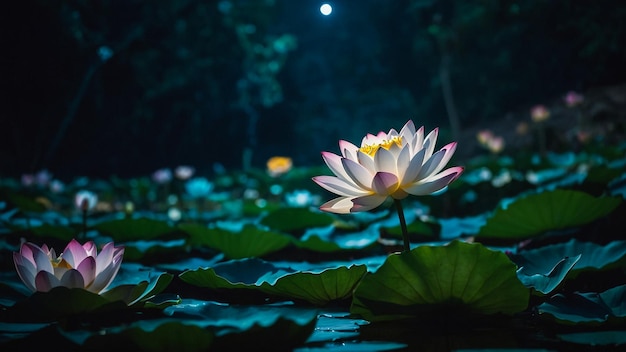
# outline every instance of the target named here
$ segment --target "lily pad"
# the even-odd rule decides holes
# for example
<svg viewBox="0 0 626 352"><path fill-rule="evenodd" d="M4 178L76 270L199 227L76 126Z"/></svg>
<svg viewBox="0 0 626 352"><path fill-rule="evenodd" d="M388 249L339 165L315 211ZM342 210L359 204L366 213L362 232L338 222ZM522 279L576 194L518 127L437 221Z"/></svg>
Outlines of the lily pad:
<svg viewBox="0 0 626 352"><path fill-rule="evenodd" d="M189 241L191 245L198 246L207 246L219 250L229 259L239 259L253 257L261 257L267 254L275 252L282 249L292 243L293 239L289 236L284 234L262 229L252 224L246 224L238 234L234 232L218 228L211 228L197 224L180 224L179 228L190 235Z"/></svg>
<svg viewBox="0 0 626 352"><path fill-rule="evenodd" d="M367 320L374 321L430 317L434 314L441 316L450 315L458 317L464 313L486 315L499 313L513 314L526 309L529 299L529 290L517 278L515 266L503 252L491 250L480 244L471 244L458 241L454 241L444 246L419 246L408 252L390 255L375 273L367 273L356 287L350 312Z"/></svg>
<svg viewBox="0 0 626 352"><path fill-rule="evenodd" d="M567 277L574 278L583 271L603 270L620 265L626 258L626 241L613 241L603 245L591 242L582 242L572 238L568 242L544 246L538 249L526 250L521 251L511 256L512 260L521 268L521 272L526 274L543 273L550 271L554 263L552 258L574 258L580 255L580 259L576 263Z"/></svg>
<svg viewBox="0 0 626 352"><path fill-rule="evenodd" d="M599 325L606 323L613 323L622 324L626 319L626 285L622 285L607 290L601 293L593 292L586 292L584 293L576 292L570 295L557 294L548 301L538 306L537 310L540 315L550 316L560 323L569 324Z"/></svg>
<svg viewBox="0 0 626 352"><path fill-rule="evenodd" d="M214 289L251 289L276 297L307 302L314 305L322 306L334 301L339 301L351 297L354 288L367 270L367 265L354 265L305 271L297 271L289 267L283 267L255 258L236 260L217 264L212 268L200 268L196 270L188 270L179 275L182 281L196 286Z"/></svg>
<svg viewBox="0 0 626 352"><path fill-rule="evenodd" d="M284 207L272 211L262 218L260 222L263 225L278 231L290 233L297 236L301 235L307 228L324 227L330 225L334 222L334 217L329 214L318 211L313 211L307 208L289 207Z"/></svg>
<svg viewBox="0 0 626 352"><path fill-rule="evenodd" d="M622 346L626 345L626 330L614 330L610 331L596 331L558 334L557 337L563 341L584 345L597 346L608 346L606 347Z"/></svg>
<svg viewBox="0 0 626 352"><path fill-rule="evenodd" d="M352 265L348 267L329 268L319 272L297 272L285 275L277 279L275 285L263 285L262 288L266 292L294 300L305 301L314 305L323 306L335 301L351 298L354 288L367 271L366 265Z"/></svg>
<svg viewBox="0 0 626 352"><path fill-rule="evenodd" d="M517 199L505 207L499 207L480 229L476 240L488 238L515 240L520 240L540 235L548 231L570 228L589 223L610 213L622 202L621 197L595 197L587 193L579 191L557 189L525 196Z"/></svg>
<svg viewBox="0 0 626 352"><path fill-rule="evenodd" d="M126 218L107 221L94 225L95 229L113 238L114 241L119 242L124 242L136 240L150 240L164 237L166 235L173 233L176 229L168 224L167 222L146 218Z"/></svg>
<svg viewBox="0 0 626 352"><path fill-rule="evenodd" d="M70 289L62 286L54 288L47 292L36 292L27 298L16 303L2 312L2 321L29 322L49 322L77 315L101 313L126 310L131 306L138 308L145 306L155 306L147 301L154 299L155 295L163 291L169 284L174 276L170 274L164 273L152 281L143 281L136 285L123 285L117 286L99 295L80 288ZM162 307L177 303L169 301L159 301L158 305Z"/></svg>
<svg viewBox="0 0 626 352"><path fill-rule="evenodd" d="M520 280L527 287L532 288L544 295L548 294L554 291L565 278L566 276L574 266L580 259L582 255L580 254L573 257L566 257L557 262L550 270L539 272L540 273L534 272L523 267L518 269L517 273Z"/></svg>

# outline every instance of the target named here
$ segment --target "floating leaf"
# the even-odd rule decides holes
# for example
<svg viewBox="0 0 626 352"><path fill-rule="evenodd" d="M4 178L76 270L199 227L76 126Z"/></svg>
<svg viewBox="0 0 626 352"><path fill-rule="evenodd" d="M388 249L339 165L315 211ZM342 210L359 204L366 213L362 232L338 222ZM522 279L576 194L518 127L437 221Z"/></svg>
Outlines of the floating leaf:
<svg viewBox="0 0 626 352"><path fill-rule="evenodd" d="M296 241L295 244L298 247L306 249L317 252L335 252L343 250L337 243L323 240L320 236L313 235L304 240Z"/></svg>
<svg viewBox="0 0 626 352"><path fill-rule="evenodd" d="M567 324L578 324L597 325L609 322L623 323L626 317L626 285L622 285L607 290L601 293L591 292L582 293L578 292L568 295L558 294L554 296L547 302L541 304L537 308L540 315L548 315L554 318L559 322Z"/></svg>
<svg viewBox="0 0 626 352"><path fill-rule="evenodd" d="M354 288L359 281L367 271L366 265L350 265L352 266L325 269L321 272L297 272L285 275L279 278L273 286L269 285L265 285L261 288L266 292L294 300L299 300L306 301L312 304L322 306L334 301L341 300L351 297Z"/></svg>
<svg viewBox="0 0 626 352"><path fill-rule="evenodd" d="M529 291L517 278L515 264L502 252L491 250L480 244L471 244L458 241L454 241L444 246L419 246L409 252L390 255L375 273L367 273L355 289L352 305L349 311L371 321L426 317L441 311L458 315L465 313L492 314L499 313L512 314L524 310L527 306L529 298Z"/></svg>
<svg viewBox="0 0 626 352"><path fill-rule="evenodd" d="M260 223L274 230L296 234L300 233L309 228L322 227L330 225L334 222L334 218L329 214L318 211L313 211L307 208L288 207L284 207L272 211L261 219Z"/></svg>
<svg viewBox="0 0 626 352"><path fill-rule="evenodd" d="M212 268L200 268L196 270L189 270L180 274L181 280L193 285L215 289L251 289L271 295L296 300L305 301L315 305L325 305L331 302L345 299L350 297L355 286L367 270L367 265L354 265L305 271L296 271L289 267L281 267L260 259L251 258L249 259L235 260L217 264Z"/></svg>
<svg viewBox="0 0 626 352"><path fill-rule="evenodd" d="M563 341L568 342L585 345L596 346L606 346L610 347L626 345L626 330L616 330L612 331L602 331L582 332L561 334L557 334L557 337Z"/></svg>
<svg viewBox="0 0 626 352"><path fill-rule="evenodd" d="M626 241L613 241L603 245L591 242L582 242L572 238L569 242L544 246L538 249L524 250L517 253L511 256L512 260L520 267L523 267L522 273L545 273L549 271L554 264L554 258L573 258L580 255L580 258L572 269L569 277L574 279L581 271L602 270L607 269L614 266L618 266L623 260L626 260Z"/></svg>
<svg viewBox="0 0 626 352"><path fill-rule="evenodd" d="M524 267L518 269L517 273L520 280L525 286L532 288L543 294L547 295L555 290L574 266L580 259L582 255L580 254L574 257L566 257L560 260L554 267L547 271L543 271L538 273L527 269ZM550 260L549 256L546 260Z"/></svg>
<svg viewBox="0 0 626 352"><path fill-rule="evenodd" d="M173 278L173 275L168 273L163 273L154 279L147 281L143 281L135 285L126 284L114 287L102 293L101 295L111 301L121 300L130 306L143 303L155 295L163 291L171 282Z"/></svg>
<svg viewBox="0 0 626 352"><path fill-rule="evenodd" d="M24 300L19 301L2 313L1 321L28 322L50 322L76 315L99 312L123 310L128 307L123 301L111 301L104 297L81 288L76 288L70 289L62 286L58 286L47 292L36 292Z"/></svg>
<svg viewBox="0 0 626 352"><path fill-rule="evenodd" d="M615 209L622 201L620 197L594 197L587 193L579 191L555 189L557 190L543 192L526 196L515 200L505 208L499 207L481 228L477 236L477 240L484 238L496 238L514 240L519 240L539 235L547 231L564 229L586 224L607 215Z"/></svg>
<svg viewBox="0 0 626 352"><path fill-rule="evenodd" d="M159 238L172 233L175 232L175 228L171 226L166 222L147 218L126 218L124 219L119 219L102 222L94 226L95 229L103 233L112 237L114 241L120 242L124 242L136 240L149 240Z"/></svg>
<svg viewBox="0 0 626 352"><path fill-rule="evenodd" d="M261 229L254 225L250 224L246 224L239 233L237 233L218 228L210 228L196 224L180 224L179 228L190 235L190 244L194 245L207 246L223 252L226 257L232 259L237 259L253 257L261 257L264 255L275 252L283 248L293 242L290 236L275 232Z"/></svg>

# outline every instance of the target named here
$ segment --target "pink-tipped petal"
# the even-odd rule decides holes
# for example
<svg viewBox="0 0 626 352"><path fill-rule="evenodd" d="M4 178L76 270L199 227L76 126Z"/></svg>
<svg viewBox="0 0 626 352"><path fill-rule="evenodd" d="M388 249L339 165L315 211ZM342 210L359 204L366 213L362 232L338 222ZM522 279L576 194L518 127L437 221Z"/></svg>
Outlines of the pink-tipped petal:
<svg viewBox="0 0 626 352"><path fill-rule="evenodd" d="M359 149L359 148L352 143L344 140L340 140L339 143L340 151L343 157L348 158L349 158L355 155Z"/></svg>
<svg viewBox="0 0 626 352"><path fill-rule="evenodd" d="M433 175L437 173L443 169L455 153L457 144L456 142L452 142L443 147L440 151L444 151L444 154L442 158L439 162L437 166L430 174Z"/></svg>
<svg viewBox="0 0 626 352"><path fill-rule="evenodd" d="M335 154L328 152L322 152L322 157L326 164L333 173L339 178L343 180L356 186L356 185L349 175L347 174L345 170L342 162L343 158Z"/></svg>
<svg viewBox="0 0 626 352"><path fill-rule="evenodd" d="M118 272L121 265L121 260L119 261L113 262L108 266L98 275L93 283L87 288L92 292L99 293L108 287L114 279Z"/></svg>
<svg viewBox="0 0 626 352"><path fill-rule="evenodd" d="M55 287L60 286L60 280L53 275L49 272L45 271L39 271L35 277L35 283L36 291L43 292L47 292L51 289Z"/></svg>
<svg viewBox="0 0 626 352"><path fill-rule="evenodd" d="M84 284L87 285L91 284L95 280L96 276L96 259L93 257L87 257L80 263L76 269L81 275L84 281Z"/></svg>
<svg viewBox="0 0 626 352"><path fill-rule="evenodd" d="M37 271L44 271L48 272L52 274L54 271L52 265L50 261L50 257L40 248L32 244L31 248L33 251L34 260Z"/></svg>
<svg viewBox="0 0 626 352"><path fill-rule="evenodd" d="M97 255L96 260L96 275L99 275L101 271L113 261L113 259L115 248L113 242L108 242L102 247L101 252Z"/></svg>
<svg viewBox="0 0 626 352"><path fill-rule="evenodd" d="M72 239L68 244L62 254L63 258L69 263L72 268L74 268L87 257L87 254L84 247L76 239Z"/></svg>

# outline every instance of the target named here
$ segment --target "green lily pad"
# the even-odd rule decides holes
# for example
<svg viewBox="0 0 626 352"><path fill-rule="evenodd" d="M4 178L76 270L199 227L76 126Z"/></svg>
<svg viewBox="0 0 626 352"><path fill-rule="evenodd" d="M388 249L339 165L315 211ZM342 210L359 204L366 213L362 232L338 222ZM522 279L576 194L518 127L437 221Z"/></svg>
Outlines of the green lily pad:
<svg viewBox="0 0 626 352"><path fill-rule="evenodd" d="M169 318L145 320L106 329L105 334L82 331L67 331L63 333L68 339L90 351L108 350L112 346L121 346L142 351L159 351L256 350L260 346L269 347L273 350L284 351L292 350L296 347L302 345L313 332L318 314L316 310L283 305L257 306L234 306L198 300L186 300L179 305L167 308L164 312Z"/></svg>
<svg viewBox="0 0 626 352"><path fill-rule="evenodd" d="M266 292L286 298L294 300L305 301L314 305L323 306L335 301L343 300L351 297L354 289L357 284L367 271L366 265L351 265L348 267L328 268L320 272L297 272L285 275L279 278L273 286L269 285L263 285L262 289Z"/></svg>
<svg viewBox="0 0 626 352"><path fill-rule="evenodd" d="M167 321L149 330L144 327L146 324L139 322L127 327L108 332L104 337L103 335L91 334L81 345L85 350L94 351L106 351L111 349L104 346L124 346L124 349L138 351L144 351L165 352L174 350L183 352L208 351L214 342L214 334L211 330L192 324L187 324L181 321ZM71 336L71 333L66 335Z"/></svg>
<svg viewBox="0 0 626 352"><path fill-rule="evenodd" d="M337 244L338 243L326 241L319 236L315 235L311 235L305 240L299 240L294 243L297 247L317 252L336 252L344 249Z"/></svg>
<svg viewBox="0 0 626 352"><path fill-rule="evenodd" d="M519 280L516 274L516 267L504 253L489 249L478 243L472 244L456 241L444 246L419 246L408 252L390 255L375 273L367 273L356 287L350 312L370 321L377 321L412 318L432 317L433 313L443 317L447 314L458 317L465 313L486 315L498 313L514 314L527 308L530 292Z"/></svg>
<svg viewBox="0 0 626 352"><path fill-rule="evenodd" d="M182 281L196 286L214 289L251 289L270 295L293 300L304 301L314 305L322 306L334 301L339 301L350 297L354 288L367 270L367 265L354 265L305 271L297 271L289 267L281 267L256 258L236 260L217 264L212 268L200 268L196 270L187 270L179 275Z"/></svg>
<svg viewBox="0 0 626 352"><path fill-rule="evenodd" d="M238 234L234 232L218 228L211 228L197 224L182 224L178 227L190 236L189 243L194 246L207 246L219 250L228 258L233 259L237 259L253 257L261 257L267 254L275 252L282 249L292 243L292 238L284 234L261 229L254 225L250 224L246 224Z"/></svg>
<svg viewBox="0 0 626 352"><path fill-rule="evenodd" d="M587 193L579 191L557 189L530 195L516 199L505 208L499 207L480 229L476 240L487 238L504 239L517 241L536 236L552 230L559 230L587 224L612 212L622 201L620 197L595 197Z"/></svg>
<svg viewBox="0 0 626 352"><path fill-rule="evenodd" d="M334 217L329 214L311 210L306 208L288 207L283 207L270 212L260 220L261 224L275 230L290 233L297 236L302 234L303 231L309 228L330 226L334 221Z"/></svg>
<svg viewBox="0 0 626 352"><path fill-rule="evenodd" d="M177 230L166 222L147 218L126 218L107 221L94 225L95 229L113 238L114 241L119 242L124 242L136 240L150 240L164 237L166 235L171 234Z"/></svg>
<svg viewBox="0 0 626 352"><path fill-rule="evenodd" d="M593 292L586 292L584 293L576 292L570 295L557 294L548 301L538 306L537 310L540 315L553 317L559 323L570 324L597 325L608 323L613 323L622 324L626 319L626 285L622 285L607 290L601 293Z"/></svg>
<svg viewBox="0 0 626 352"><path fill-rule="evenodd" d="M170 274L164 273L150 282L144 281L136 285L120 285L100 294L93 293L81 288L56 287L47 292L36 292L25 299L17 302L2 312L2 321L26 322L48 322L66 318L73 316L126 310L130 308L140 308L146 306L153 307L157 306L164 307L178 302L158 300L158 304L152 304L148 302L154 299L156 295L164 290L174 277Z"/></svg>
<svg viewBox="0 0 626 352"><path fill-rule="evenodd" d="M123 301L111 301L102 296L80 288L71 289L60 286L54 288L47 292L36 292L26 299L15 303L14 305L3 312L3 321L26 322L49 322L81 314L87 314L99 312L122 310L128 307Z"/></svg>
<svg viewBox="0 0 626 352"><path fill-rule="evenodd" d="M557 334L557 337L563 341L584 345L597 346L608 346L606 347L622 346L626 345L626 330L614 330L610 331L601 331L581 332L573 333Z"/></svg>
<svg viewBox="0 0 626 352"><path fill-rule="evenodd" d="M580 255L580 258L571 269L568 278L573 279L583 271L604 270L621 265L626 259L626 241L613 241L603 245L591 242L582 242L572 238L568 242L544 246L540 248L529 250L523 250L511 256L512 260L521 268L523 273L545 273L549 271L554 264L552 258L574 258Z"/></svg>
<svg viewBox="0 0 626 352"><path fill-rule="evenodd" d="M560 284L564 280L566 276L574 266L580 259L582 255L580 254L573 257L565 257L558 262L549 270L536 273L523 267L518 269L517 273L520 280L524 285L546 295L554 291Z"/></svg>
<svg viewBox="0 0 626 352"><path fill-rule="evenodd" d="M148 298L149 299L160 293L167 288L173 279L173 275L168 273L161 273L158 277L149 281L142 281L138 284L134 285L128 284L120 285L112 288L100 294L111 301L115 301L120 300L124 302L129 306L147 303Z"/></svg>

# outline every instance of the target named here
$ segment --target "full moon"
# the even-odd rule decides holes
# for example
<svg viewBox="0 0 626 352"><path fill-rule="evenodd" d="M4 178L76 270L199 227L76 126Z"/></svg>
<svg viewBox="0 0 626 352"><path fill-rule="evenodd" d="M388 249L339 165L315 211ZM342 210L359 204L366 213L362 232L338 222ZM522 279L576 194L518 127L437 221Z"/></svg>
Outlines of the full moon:
<svg viewBox="0 0 626 352"><path fill-rule="evenodd" d="M332 6L326 3L322 5L321 4L320 11L323 15L327 16L331 14L333 9L332 10Z"/></svg>

